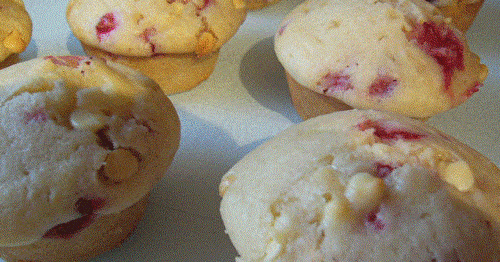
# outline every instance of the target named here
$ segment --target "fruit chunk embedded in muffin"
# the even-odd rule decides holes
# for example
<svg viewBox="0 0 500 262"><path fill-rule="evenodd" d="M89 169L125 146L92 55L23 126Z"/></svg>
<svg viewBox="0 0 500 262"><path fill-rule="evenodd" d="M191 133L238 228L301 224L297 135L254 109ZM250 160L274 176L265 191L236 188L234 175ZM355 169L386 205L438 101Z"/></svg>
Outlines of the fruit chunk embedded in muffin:
<svg viewBox="0 0 500 262"><path fill-rule="evenodd" d="M291 87L306 88L344 103L353 108L386 110L417 118L427 118L446 111L463 103L480 89L488 73L486 66L480 64L479 58L470 51L464 34L456 28L430 4L415 0L380 1L357 0L348 4L341 1L308 0L298 6L285 17L275 35L275 50L280 61L289 76ZM314 111L316 105L312 102L308 102L297 109ZM291 92L293 101L308 101L298 96L300 92Z"/></svg>
<svg viewBox="0 0 500 262"><path fill-rule="evenodd" d="M85 52L89 55L99 57L126 65L140 72L156 81L167 95L186 91L195 87L209 77L215 68L220 48L235 35L246 17L246 7L238 0L200 0L178 1L147 0L139 2L131 0L121 1L105 0L105 4L95 6L94 2L89 0L73 0L68 3L66 14L68 22L73 33L81 42Z"/></svg>

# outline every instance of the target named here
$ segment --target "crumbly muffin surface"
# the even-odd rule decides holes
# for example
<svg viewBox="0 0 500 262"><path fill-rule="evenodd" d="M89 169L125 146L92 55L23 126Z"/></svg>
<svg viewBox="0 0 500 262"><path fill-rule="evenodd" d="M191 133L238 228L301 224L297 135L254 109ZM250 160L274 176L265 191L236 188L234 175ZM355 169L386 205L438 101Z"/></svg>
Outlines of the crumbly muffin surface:
<svg viewBox="0 0 500 262"><path fill-rule="evenodd" d="M241 261L497 261L500 257L500 248L498 207L500 190L498 177L500 170L488 160L464 144L416 121L374 111L351 110L339 112L311 119L285 131L246 156L223 177L220 187L222 197L221 212L227 232L240 255Z"/></svg>
<svg viewBox="0 0 500 262"><path fill-rule="evenodd" d="M2 153L0 157L0 206L0 246L15 246L28 245L43 237L66 238L86 227L99 215L119 212L142 199L163 176L177 149L179 141L179 122L176 112L169 100L152 81L119 65L106 64L103 60L75 56L57 57L49 56L14 65L0 71L0 149Z"/></svg>
<svg viewBox="0 0 500 262"><path fill-rule="evenodd" d="M86 44L115 54L133 56L147 56L163 54L195 53L199 55L203 55L217 50L234 35L246 17L246 11L244 2L239 0L202 0L180 1L145 0L136 1L130 0L123 1L109 0L100 1L96 6L96 1L80 0L71 0L67 9L67 19L72 31L78 39Z"/></svg>
<svg viewBox="0 0 500 262"><path fill-rule="evenodd" d="M422 118L429 117L454 107L464 102L479 90L487 75L487 69L469 49L464 35L458 30L430 4L423 1L400 0L390 1L356 0L347 4L343 1L309 0L300 5L285 18L275 37L275 48L278 58L288 73L300 84L319 93L336 98L355 108L387 110L413 117Z"/></svg>

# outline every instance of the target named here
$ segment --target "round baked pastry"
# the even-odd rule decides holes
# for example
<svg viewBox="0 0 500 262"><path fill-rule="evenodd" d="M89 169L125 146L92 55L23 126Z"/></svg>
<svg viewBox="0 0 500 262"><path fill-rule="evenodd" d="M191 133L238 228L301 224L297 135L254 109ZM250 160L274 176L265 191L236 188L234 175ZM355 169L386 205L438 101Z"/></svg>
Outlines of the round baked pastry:
<svg viewBox="0 0 500 262"><path fill-rule="evenodd" d="M71 0L68 5L66 14L69 25L73 33L81 42L83 47L87 54L100 57L130 66L156 81L166 94L170 94L185 91L191 89L210 76L214 69L218 58L220 48L235 34L246 17L246 9L243 1L235 0L205 0L183 1L146 0L138 2L133 0L118 1L114 0L105 0L97 6L94 1L84 0Z"/></svg>
<svg viewBox="0 0 500 262"><path fill-rule="evenodd" d="M16 64L0 71L0 151L0 185L2 192L0 200L0 257L9 261L73 261L86 260L118 245L127 238L141 218L147 203L147 195L166 172L178 147L180 123L174 107L155 82L127 67L98 59L78 56L49 56Z"/></svg>
<svg viewBox="0 0 500 262"><path fill-rule="evenodd" d="M246 7L251 10L256 10L261 9L270 5L272 5L280 1L281 0L244 0L246 4Z"/></svg>
<svg viewBox="0 0 500 262"><path fill-rule="evenodd" d="M220 211L228 234L243 261L500 261L500 226L500 170L486 158L466 145L426 125L421 121L386 112L353 109L319 116L305 121L282 132L247 155L223 176L220 188L222 199Z"/></svg>
<svg viewBox="0 0 500 262"><path fill-rule="evenodd" d="M0 61L6 60L9 56L23 52L31 41L32 27L32 22L22 0L0 0L0 42L1 40L0 49Z"/></svg>
<svg viewBox="0 0 500 262"><path fill-rule="evenodd" d="M469 50L464 34L457 29L430 4L419 0L378 1L364 0L356 0L347 2L338 0L308 0L297 7L285 18L275 36L275 51L288 76L292 99L300 115L305 119L318 115L323 111L333 112L348 107L364 109L374 109L390 111L416 118L427 118L460 105L479 90L488 73L486 66L482 65L478 57ZM323 103L319 99L302 98L312 92L294 90L306 88L329 98L333 102Z"/></svg>
<svg viewBox="0 0 500 262"><path fill-rule="evenodd" d="M459 29L463 31L467 31L473 23L483 4L485 0L432 0L427 1L437 7L445 16L452 18L452 23Z"/></svg>

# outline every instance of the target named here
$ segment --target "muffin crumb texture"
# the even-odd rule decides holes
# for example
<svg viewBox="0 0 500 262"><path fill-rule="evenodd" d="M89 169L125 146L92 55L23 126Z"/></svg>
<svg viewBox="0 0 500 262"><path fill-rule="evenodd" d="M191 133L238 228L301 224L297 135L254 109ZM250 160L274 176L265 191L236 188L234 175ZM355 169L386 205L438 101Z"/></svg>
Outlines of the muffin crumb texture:
<svg viewBox="0 0 500 262"><path fill-rule="evenodd" d="M102 60L76 56L47 56L18 64L3 70L1 74L0 104L0 149L3 153L0 158L0 165L2 194L0 198L3 207L0 212L0 247L13 247L29 245L43 238L52 239L70 239L104 215L117 213L131 206L144 197L164 174L178 146L178 118L168 99L153 82L129 70L118 66L114 68ZM22 79L18 78L19 72L25 72Z"/></svg>
<svg viewBox="0 0 500 262"><path fill-rule="evenodd" d="M95 6L92 1L78 0L71 0L67 9L67 19L72 31L78 39L87 45L107 51L116 55L144 57L171 54L186 54L193 53L200 56L215 52L234 35L246 16L246 9L236 1L224 0L161 1L157 0L143 0L139 6L133 1L125 1L118 4L108 0L106 4Z"/></svg>
<svg viewBox="0 0 500 262"><path fill-rule="evenodd" d="M338 99L354 108L385 110L416 118L427 118L462 104L481 88L488 73L486 66L482 65L478 57L470 51L464 33L459 30L432 5L422 1L403 0L395 1L382 1L358 0L353 2L310 0L301 4L285 17L276 33L275 48L278 58L289 75L301 85L318 93Z"/></svg>
<svg viewBox="0 0 500 262"><path fill-rule="evenodd" d="M251 153L226 174L221 183L224 192L221 209L227 232L239 252L241 261L400 261L495 261L499 259L500 249L498 234L498 205L499 184L495 177L500 172L494 165L463 144L432 129L423 127L421 123L394 118L390 115L352 110L324 116L291 129Z"/></svg>

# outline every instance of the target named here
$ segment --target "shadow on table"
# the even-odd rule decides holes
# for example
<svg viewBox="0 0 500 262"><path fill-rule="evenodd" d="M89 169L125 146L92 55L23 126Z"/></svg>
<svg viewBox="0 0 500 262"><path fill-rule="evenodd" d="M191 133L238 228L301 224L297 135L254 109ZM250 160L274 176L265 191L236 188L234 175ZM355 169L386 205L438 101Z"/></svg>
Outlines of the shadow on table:
<svg viewBox="0 0 500 262"><path fill-rule="evenodd" d="M282 115L295 123L301 122L300 118L293 107L289 93L284 71L282 66L275 55L273 37L269 37L262 40L252 47L243 57L240 68L240 78L244 86L252 97L263 106Z"/></svg>
<svg viewBox="0 0 500 262"><path fill-rule="evenodd" d="M243 146L238 146L229 135L220 128L183 110L178 110L181 123L181 141L179 149L167 174L151 193L149 206L145 216L132 236L119 248L98 257L95 261L225 261L234 261L237 254L224 230L224 226L219 211L221 197L218 193L218 186L224 173L245 155L263 142L259 141Z"/></svg>

